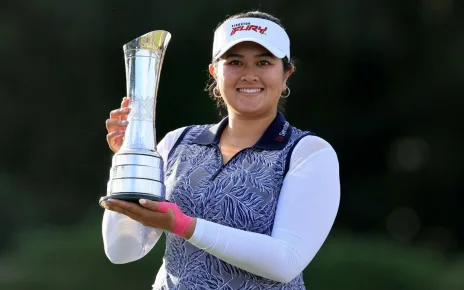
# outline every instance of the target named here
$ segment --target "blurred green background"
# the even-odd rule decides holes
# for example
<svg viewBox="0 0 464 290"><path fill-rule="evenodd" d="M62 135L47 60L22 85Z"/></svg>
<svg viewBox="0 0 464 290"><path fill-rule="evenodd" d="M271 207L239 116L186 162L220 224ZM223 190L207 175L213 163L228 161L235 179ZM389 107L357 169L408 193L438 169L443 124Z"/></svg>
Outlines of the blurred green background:
<svg viewBox="0 0 464 290"><path fill-rule="evenodd" d="M104 254L101 235L102 212L96 201L105 193L112 157L105 140L105 122L111 110L117 108L126 91L122 45L151 30L165 29L173 33L163 66L158 98L157 129L158 140L171 130L190 124L216 123L220 118L214 104L205 91L214 29L226 16L246 10L260 9L281 18L289 33L297 70L290 80L291 95L286 106L286 116L294 126L315 132L333 145L339 155L342 187L341 206L334 228L320 252L304 272L307 289L335 290L386 289L454 290L464 289L464 220L461 213L463 199L463 168L464 18L462 1L447 0L395 1L390 0L242 1L160 1L83 0L79 1L28 0L2 3L0 11L0 95L2 100L0 158L0 290L35 289L150 289L161 262L164 239L142 260L127 265L112 265Z"/></svg>

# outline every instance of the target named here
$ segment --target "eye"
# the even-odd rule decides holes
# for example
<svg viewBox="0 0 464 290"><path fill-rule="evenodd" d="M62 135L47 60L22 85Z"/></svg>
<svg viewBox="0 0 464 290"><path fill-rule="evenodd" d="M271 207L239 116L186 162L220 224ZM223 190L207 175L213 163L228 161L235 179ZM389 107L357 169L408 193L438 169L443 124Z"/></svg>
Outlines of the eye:
<svg viewBox="0 0 464 290"><path fill-rule="evenodd" d="M241 62L238 60L232 60L227 63L230 65L241 65Z"/></svg>
<svg viewBox="0 0 464 290"><path fill-rule="evenodd" d="M259 67L260 66L265 66L270 65L272 64L268 61L266 60L262 60L258 62Z"/></svg>

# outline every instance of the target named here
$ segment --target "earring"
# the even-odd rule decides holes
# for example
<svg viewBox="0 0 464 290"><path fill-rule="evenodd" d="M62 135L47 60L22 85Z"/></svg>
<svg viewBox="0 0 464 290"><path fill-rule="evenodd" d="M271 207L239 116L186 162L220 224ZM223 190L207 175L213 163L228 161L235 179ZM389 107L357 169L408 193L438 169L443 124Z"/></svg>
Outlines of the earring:
<svg viewBox="0 0 464 290"><path fill-rule="evenodd" d="M220 98L221 96L219 90L217 86L215 86L213 90L213 93L216 98Z"/></svg>
<svg viewBox="0 0 464 290"><path fill-rule="evenodd" d="M290 96L290 91L289 87L286 87L285 91L284 92L281 96L281 98L285 98L284 99L288 98L289 94ZM286 91L286 95L285 93Z"/></svg>

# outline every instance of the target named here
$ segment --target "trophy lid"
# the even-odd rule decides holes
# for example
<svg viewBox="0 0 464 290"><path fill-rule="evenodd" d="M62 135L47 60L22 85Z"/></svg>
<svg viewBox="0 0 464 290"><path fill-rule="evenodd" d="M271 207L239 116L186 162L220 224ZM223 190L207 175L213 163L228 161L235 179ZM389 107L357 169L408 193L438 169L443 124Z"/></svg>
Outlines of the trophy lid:
<svg viewBox="0 0 464 290"><path fill-rule="evenodd" d="M141 50L139 49L150 50L156 52L164 52L166 49L169 42L171 38L171 34L169 32L162 30L157 30L155 31L149 32L127 43L123 47L123 51L136 50Z"/></svg>

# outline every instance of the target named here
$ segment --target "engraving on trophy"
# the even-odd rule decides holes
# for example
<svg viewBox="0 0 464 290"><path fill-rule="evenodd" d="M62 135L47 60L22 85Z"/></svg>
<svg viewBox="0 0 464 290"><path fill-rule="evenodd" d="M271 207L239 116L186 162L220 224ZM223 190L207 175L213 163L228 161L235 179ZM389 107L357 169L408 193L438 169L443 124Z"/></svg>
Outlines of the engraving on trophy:
<svg viewBox="0 0 464 290"><path fill-rule="evenodd" d="M128 117L128 121L152 121L154 118L154 107L155 105L153 99L149 98L145 98L137 96L130 96L131 108L131 112Z"/></svg>

